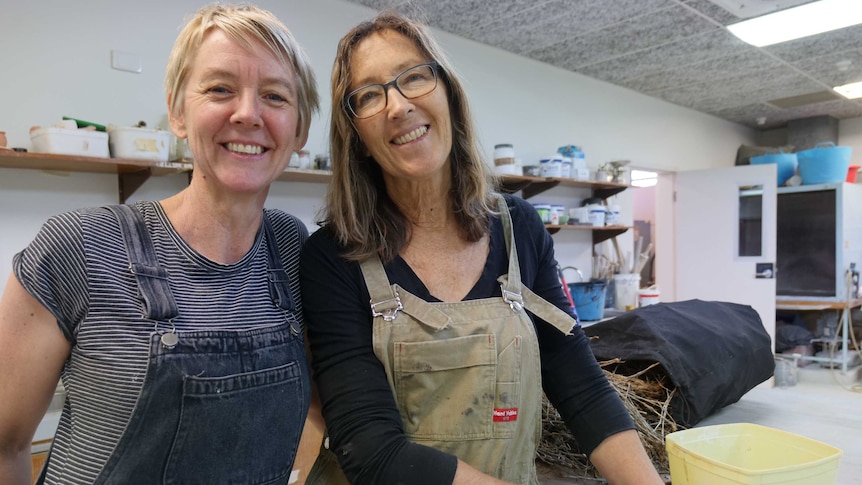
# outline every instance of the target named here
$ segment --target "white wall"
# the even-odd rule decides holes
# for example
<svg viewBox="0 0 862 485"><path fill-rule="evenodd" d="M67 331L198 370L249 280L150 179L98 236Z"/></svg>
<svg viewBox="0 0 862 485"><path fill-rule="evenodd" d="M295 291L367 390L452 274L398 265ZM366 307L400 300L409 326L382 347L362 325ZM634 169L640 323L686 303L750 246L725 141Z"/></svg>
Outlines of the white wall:
<svg viewBox="0 0 862 485"><path fill-rule="evenodd" d="M205 3L197 0L160 0L132 3L107 0L44 0L36 2L7 2L0 17L0 62L4 67L0 82L0 130L6 130L10 146L29 146L28 127L50 123L65 115L106 124L131 125L142 119L150 126L163 126L166 115L162 78L169 50L185 15ZM582 145L591 168L609 160L629 159L640 168L674 171L732 165L738 145L753 142L754 134L747 128L438 31L440 42L466 83L483 144L490 159L494 143L513 143L517 157L527 164L565 144ZM116 202L116 176L73 173L60 175L24 170L0 169L0 276L10 273L12 255L28 243L48 215L78 207ZM316 69L323 102L321 114L314 118L307 148L314 154L326 151L329 102L328 80L337 41L351 26L374 13L370 9L340 0L260 0L258 4L273 11L288 25L307 50ZM314 217L326 187L320 184L276 183L267 205L282 208L299 216L314 230ZM590 237L587 231L562 231L555 236L560 263L589 268ZM187 180L181 175L151 178L130 200L162 198L181 189ZM144 72L136 74L110 69L110 51L114 49L141 55ZM584 190L556 188L536 199L572 205L589 194ZM842 133L862 147L862 122L842 123ZM631 190L616 196L624 207L631 204ZM631 222L631 212L622 214L623 223ZM620 238L624 247L631 241Z"/></svg>

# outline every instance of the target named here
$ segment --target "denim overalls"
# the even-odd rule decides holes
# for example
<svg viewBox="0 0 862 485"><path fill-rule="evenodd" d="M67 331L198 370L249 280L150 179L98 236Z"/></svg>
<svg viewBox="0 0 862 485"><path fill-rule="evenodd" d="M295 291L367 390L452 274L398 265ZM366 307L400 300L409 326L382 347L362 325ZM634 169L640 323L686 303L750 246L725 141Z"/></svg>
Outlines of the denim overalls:
<svg viewBox="0 0 862 485"><path fill-rule="evenodd" d="M275 325L249 330L176 331L171 320L179 314L171 292L166 271L160 267L144 222L137 209L125 205L110 207L120 222L132 270L137 279L147 318L158 322L150 341L150 353L146 374L136 406L126 429L95 483L100 484L287 484L310 401L310 382L301 324L290 311L295 309L273 231L266 216L262 218L267 240L270 293L274 304L284 310L285 320Z"/></svg>
<svg viewBox="0 0 862 485"><path fill-rule="evenodd" d="M563 334L570 332L576 322L569 315L543 299L521 284L520 268L512 234L512 223L505 200L500 196L498 206L501 215L509 258L508 273L499 277L503 296L449 303L429 303L390 283L379 258L373 257L360 264L371 298L374 352L383 365L409 439L454 455L486 474L517 484L538 484L535 467L536 452L541 432L541 377L539 347L534 325L524 308L551 324ZM336 466L332 453L322 453L312 473L319 484L343 483L343 476Z"/></svg>

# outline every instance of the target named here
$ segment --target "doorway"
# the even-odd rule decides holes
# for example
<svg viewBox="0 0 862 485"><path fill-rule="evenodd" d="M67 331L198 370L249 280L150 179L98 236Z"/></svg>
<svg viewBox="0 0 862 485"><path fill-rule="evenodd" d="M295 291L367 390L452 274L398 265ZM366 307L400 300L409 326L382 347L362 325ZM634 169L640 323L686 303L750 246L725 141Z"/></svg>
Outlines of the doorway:
<svg viewBox="0 0 862 485"><path fill-rule="evenodd" d="M633 235L634 241L640 240L641 254L645 260L640 272L640 287L648 288L656 285L655 270L655 245L656 237L655 233L656 217L656 186L658 178L658 172L650 170L632 169L631 174L633 217Z"/></svg>

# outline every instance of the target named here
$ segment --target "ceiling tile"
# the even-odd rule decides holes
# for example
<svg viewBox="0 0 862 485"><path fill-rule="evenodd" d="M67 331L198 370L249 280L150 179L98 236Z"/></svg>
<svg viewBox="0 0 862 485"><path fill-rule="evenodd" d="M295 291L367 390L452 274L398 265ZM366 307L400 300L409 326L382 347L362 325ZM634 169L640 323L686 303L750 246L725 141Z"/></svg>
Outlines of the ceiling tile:
<svg viewBox="0 0 862 485"><path fill-rule="evenodd" d="M522 0L498 0L494 2L489 2L485 0L451 0L438 3L426 2L424 5L429 12L429 16L435 26L445 31L471 38L471 33L478 28L490 24L503 17L510 16L516 19L514 24L510 28L536 12L543 10L548 1Z"/></svg>
<svg viewBox="0 0 862 485"><path fill-rule="evenodd" d="M817 78L829 86L835 86L843 84L862 80L862 48L858 48L853 50L805 59L794 63L795 66ZM847 63L846 67L842 70L838 63Z"/></svg>
<svg viewBox="0 0 862 485"><path fill-rule="evenodd" d="M703 85L729 78L737 78L761 71L765 68L779 68L783 66L781 62L757 50L748 50L723 57L714 58L691 64L678 65L673 63L669 68L640 77L622 81L621 84L632 89L648 94L678 86L694 84Z"/></svg>
<svg viewBox="0 0 862 485"><path fill-rule="evenodd" d="M760 103L719 110L712 113L718 117L732 121L755 128L762 129L770 129L781 125L787 122L782 110L767 104ZM762 125L757 122L759 118L765 118Z"/></svg>
<svg viewBox="0 0 862 485"><path fill-rule="evenodd" d="M708 0L688 0L684 3L693 8L719 23L723 25L728 25L743 20L720 6Z"/></svg>
<svg viewBox="0 0 862 485"><path fill-rule="evenodd" d="M673 4L673 0L553 0L536 9L525 12L507 15L488 24L471 30L471 39L491 45L520 54L524 54L585 33L602 29L634 16L664 9Z"/></svg>
<svg viewBox="0 0 862 485"><path fill-rule="evenodd" d="M794 62L813 57L833 54L845 51L854 50L860 47L860 39L862 39L862 24L814 36L807 37L770 46L764 47L766 51L788 62Z"/></svg>
<svg viewBox="0 0 862 485"><path fill-rule="evenodd" d="M530 52L530 55L540 60L569 69L575 69L604 61L637 51L644 50L718 28L699 16L686 10L678 9L666 9L640 16L614 25L596 32L584 34L536 51Z"/></svg>
<svg viewBox="0 0 862 485"><path fill-rule="evenodd" d="M772 99L794 96L822 90L820 85L786 67L768 70L771 81L767 86L762 82L763 72L724 79L717 83L692 84L654 93L653 95L662 99L695 109L712 113L723 109L732 108L768 101Z"/></svg>
<svg viewBox="0 0 862 485"><path fill-rule="evenodd" d="M686 38L606 61L577 69L582 74L612 83L619 83L628 79L637 78L681 66L689 65L716 58L720 58L753 50L752 47L723 30L715 30Z"/></svg>

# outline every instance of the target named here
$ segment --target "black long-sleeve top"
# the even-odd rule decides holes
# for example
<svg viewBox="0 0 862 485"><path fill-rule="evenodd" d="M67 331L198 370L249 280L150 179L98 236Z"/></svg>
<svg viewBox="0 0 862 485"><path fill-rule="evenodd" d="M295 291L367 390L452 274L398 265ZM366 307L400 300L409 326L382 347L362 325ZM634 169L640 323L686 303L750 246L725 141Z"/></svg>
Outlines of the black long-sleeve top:
<svg viewBox="0 0 862 485"><path fill-rule="evenodd" d="M341 258L344 249L338 245L331 230L325 227L312 234L301 252L300 273L305 320L307 324L315 379L320 394L330 445L351 483L380 485L400 483L437 485L452 483L457 463L455 457L425 446L410 442L404 433L402 422L382 365L373 352L370 297L358 264ZM577 325L569 335L564 335L548 323L530 314L535 326L540 348L543 390L569 427L582 448L589 454L609 435L634 427L631 417L598 365L583 330ZM514 196L505 196L512 218L522 282L540 296L567 312L573 314L558 278L552 240L534 208L524 200ZM489 256L481 277L464 300L501 296L498 277L508 271L508 260L501 220L497 216L491 223ZM390 281L428 302L437 302L403 259L397 258L384 266Z"/></svg>

